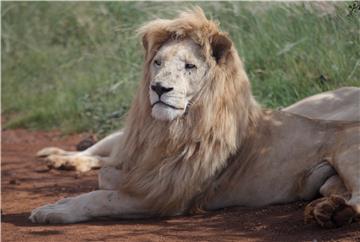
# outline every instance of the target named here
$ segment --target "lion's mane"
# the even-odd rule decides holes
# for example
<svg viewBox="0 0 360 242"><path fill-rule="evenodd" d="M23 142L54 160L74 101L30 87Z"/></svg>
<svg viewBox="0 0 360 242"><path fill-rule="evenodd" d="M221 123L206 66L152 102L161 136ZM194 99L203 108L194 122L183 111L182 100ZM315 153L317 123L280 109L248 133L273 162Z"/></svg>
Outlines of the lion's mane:
<svg viewBox="0 0 360 242"><path fill-rule="evenodd" d="M214 180L216 175L227 165L228 158L238 150L247 134L249 129L257 119L261 110L251 94L251 87L241 61L234 46L225 33L220 31L217 23L207 19L200 7L180 13L178 17L172 20L157 19L146 24L139 31L146 52L145 57L143 77L126 119L124 138L121 144L119 144L114 157L119 164L123 171L124 181L121 185L121 189L133 196L141 197L152 211L160 215L171 215L188 208L193 199L201 194L208 183ZM200 46L204 57L211 70L205 75L206 83L184 116L168 122L158 121L151 116L151 107L148 94L150 79L149 69L153 58L156 52L166 40L181 38L190 38ZM214 58L215 51L226 51L220 61ZM226 38L227 42L217 40Z"/></svg>

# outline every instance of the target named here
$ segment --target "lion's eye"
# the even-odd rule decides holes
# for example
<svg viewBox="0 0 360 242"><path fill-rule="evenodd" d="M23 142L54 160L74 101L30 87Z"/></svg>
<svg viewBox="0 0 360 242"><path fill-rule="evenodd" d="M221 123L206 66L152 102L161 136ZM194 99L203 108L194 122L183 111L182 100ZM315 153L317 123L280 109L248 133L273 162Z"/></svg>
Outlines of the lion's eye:
<svg viewBox="0 0 360 242"><path fill-rule="evenodd" d="M160 66L161 65L161 61L157 59L157 60L154 61L154 63L156 66Z"/></svg>
<svg viewBox="0 0 360 242"><path fill-rule="evenodd" d="M187 64L189 63L185 64L185 68L188 69L193 69L197 67L193 64Z"/></svg>

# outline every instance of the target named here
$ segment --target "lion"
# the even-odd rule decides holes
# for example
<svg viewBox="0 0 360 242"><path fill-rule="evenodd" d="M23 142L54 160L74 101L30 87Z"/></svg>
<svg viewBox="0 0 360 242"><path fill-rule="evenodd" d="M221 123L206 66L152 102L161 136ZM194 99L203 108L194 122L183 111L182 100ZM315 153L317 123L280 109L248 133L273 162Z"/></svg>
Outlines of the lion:
<svg viewBox="0 0 360 242"><path fill-rule="evenodd" d="M360 145L360 122L321 120L299 115L319 108L317 104L300 103L279 112L261 108L252 94L250 83L241 60L228 34L220 30L217 23L207 18L200 7L180 13L175 19L157 19L142 26L139 31L145 51L143 77L127 115L123 130L107 137L83 152L69 152L56 148L46 148L38 153L55 167L72 167L80 171L86 171L95 167L102 167L99 173L99 190L69 198L34 209L29 217L33 223L75 223L105 216L121 218L139 218L159 216L170 216L214 210L232 206L260 207L273 204L283 204L300 200L311 201L305 208L305 218L307 222L314 221L326 228L339 226L352 222L360 212ZM350 106L354 108L360 89L350 88ZM344 103L334 101L334 105L340 105ZM317 198L320 193L323 197Z"/></svg>

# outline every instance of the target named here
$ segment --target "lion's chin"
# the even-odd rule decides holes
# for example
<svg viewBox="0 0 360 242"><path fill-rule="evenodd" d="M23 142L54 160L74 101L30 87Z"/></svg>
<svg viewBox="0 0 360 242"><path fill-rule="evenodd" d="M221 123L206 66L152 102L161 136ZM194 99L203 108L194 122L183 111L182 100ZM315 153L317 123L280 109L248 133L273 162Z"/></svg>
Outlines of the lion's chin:
<svg viewBox="0 0 360 242"><path fill-rule="evenodd" d="M160 103L155 105L152 108L152 117L153 117L158 120L165 121L171 121L178 117L183 115L184 114L184 110L180 110L169 107Z"/></svg>

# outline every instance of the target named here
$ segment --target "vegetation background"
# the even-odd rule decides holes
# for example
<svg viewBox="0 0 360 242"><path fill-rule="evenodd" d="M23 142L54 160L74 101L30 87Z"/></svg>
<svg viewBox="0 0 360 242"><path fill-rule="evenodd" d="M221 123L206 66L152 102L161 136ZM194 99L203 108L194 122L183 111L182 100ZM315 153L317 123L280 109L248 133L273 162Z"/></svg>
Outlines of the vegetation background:
<svg viewBox="0 0 360 242"><path fill-rule="evenodd" d="M342 86L360 86L360 15L349 16L349 2L297 3L205 2L67 2L1 2L2 31L1 40L2 115L4 128L59 129L66 133L86 131L96 132L101 136L120 127L123 117L129 106L137 84L141 77L141 68L143 56L142 48L135 31L144 22L160 17L174 17L179 10L196 5L202 6L208 16L219 21L221 28L229 33L245 63L246 68L253 85L253 91L259 101L266 107L274 108L288 105L300 99L313 94Z"/></svg>

